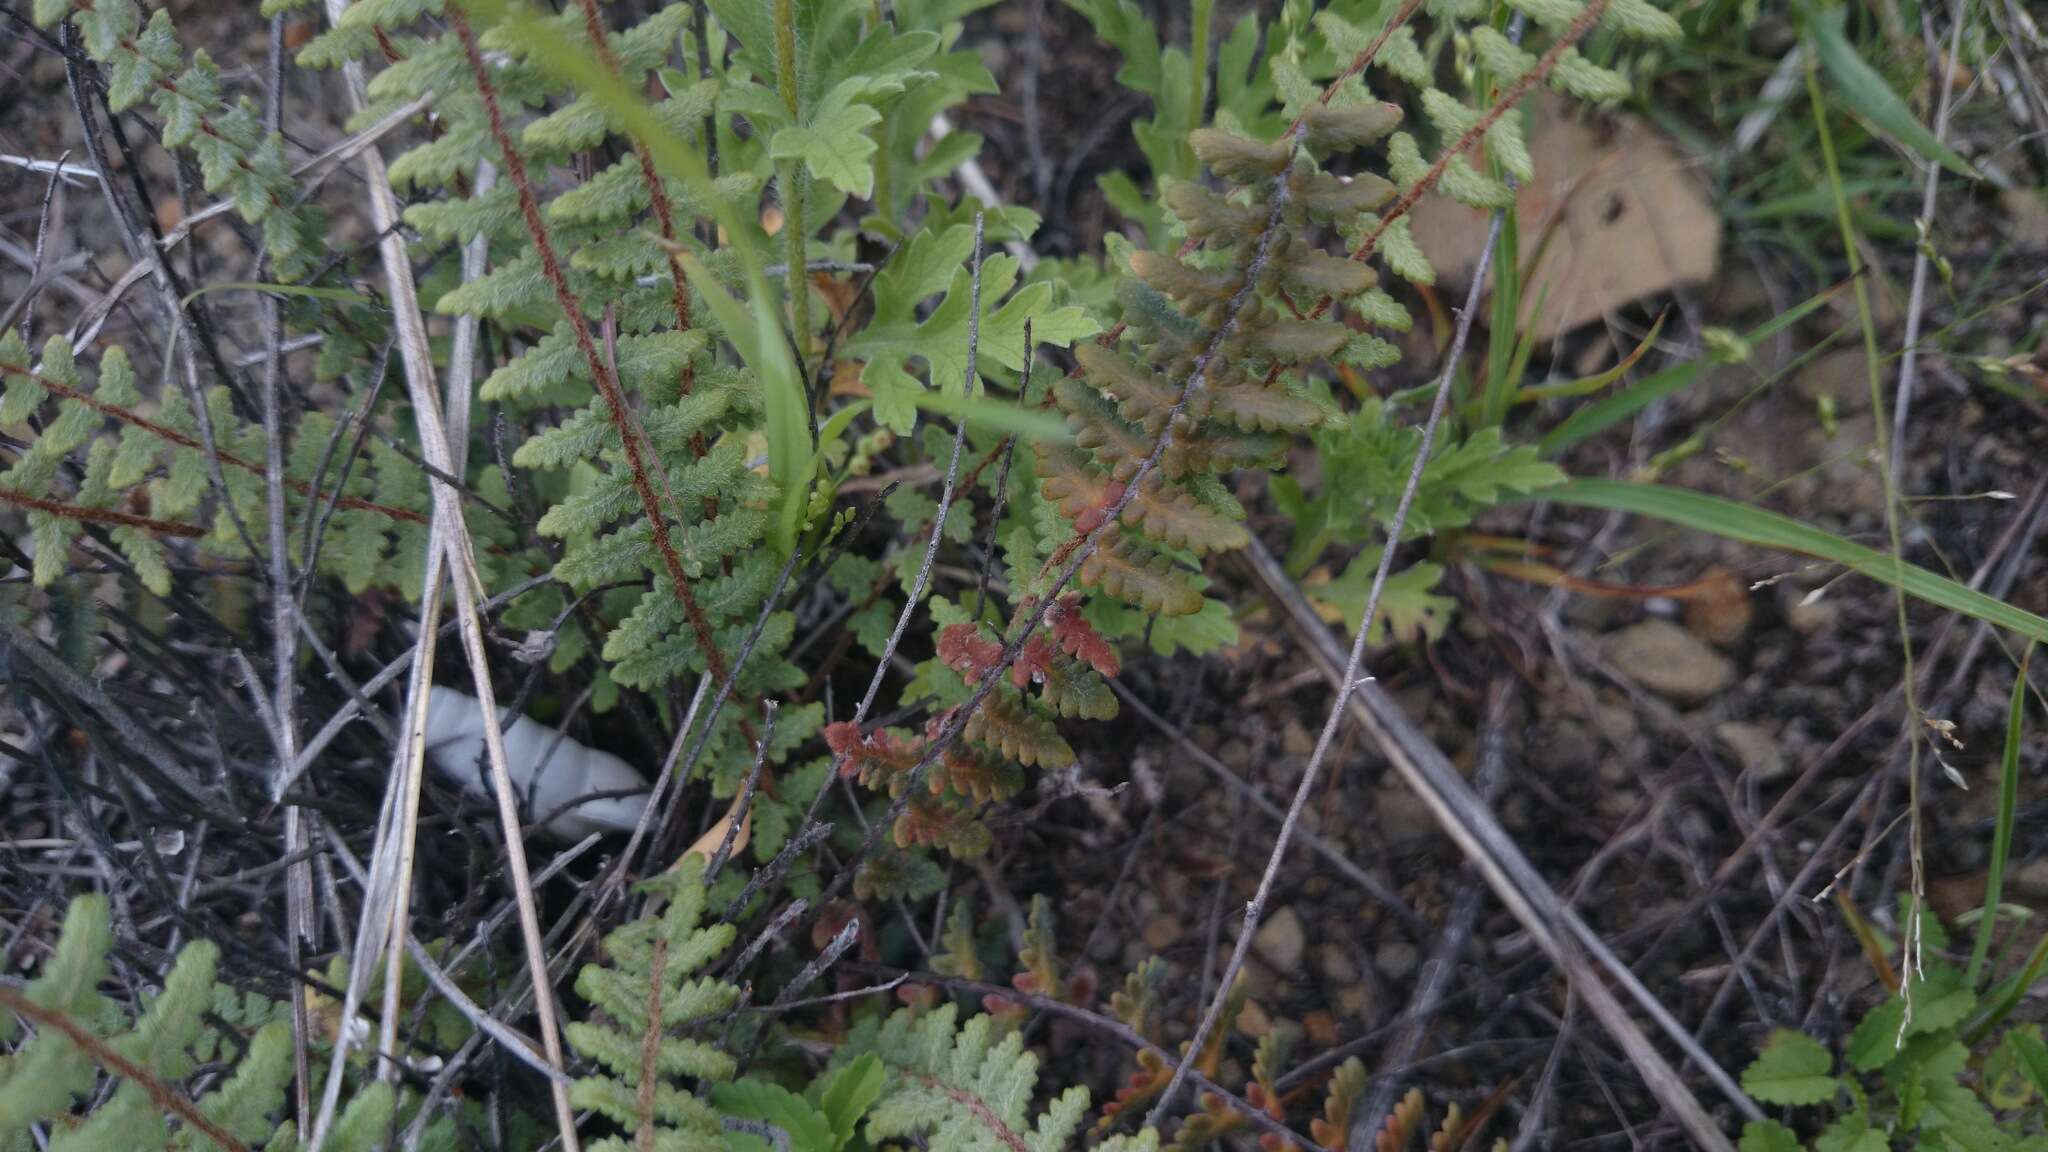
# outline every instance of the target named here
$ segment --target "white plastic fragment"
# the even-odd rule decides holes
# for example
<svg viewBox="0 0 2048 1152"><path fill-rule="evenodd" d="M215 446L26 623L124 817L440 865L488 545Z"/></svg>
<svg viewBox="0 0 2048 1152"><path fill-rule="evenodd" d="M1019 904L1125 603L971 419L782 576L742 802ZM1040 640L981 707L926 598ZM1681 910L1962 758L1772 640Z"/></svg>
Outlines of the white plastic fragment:
<svg viewBox="0 0 2048 1152"><path fill-rule="evenodd" d="M646 806L649 784L641 773L618 757L567 738L557 739L556 730L501 708L501 719L508 771L516 791L532 818L544 820L543 829L552 836L573 841L595 833L631 831ZM488 800L492 792L476 768L483 749L483 717L477 698L437 684L430 692L425 745L434 766L446 779L473 795ZM573 804L579 797L624 792L628 795L608 795Z"/></svg>

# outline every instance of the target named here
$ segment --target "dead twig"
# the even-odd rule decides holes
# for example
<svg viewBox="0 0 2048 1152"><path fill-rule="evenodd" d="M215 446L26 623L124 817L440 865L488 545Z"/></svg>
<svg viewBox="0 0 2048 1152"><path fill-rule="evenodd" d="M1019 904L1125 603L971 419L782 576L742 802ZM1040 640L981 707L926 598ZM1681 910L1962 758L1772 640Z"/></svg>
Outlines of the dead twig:
<svg viewBox="0 0 2048 1152"><path fill-rule="evenodd" d="M548 1064L559 1071L564 1065L550 972L522 838L517 799L512 787L478 608L479 588L472 549L454 488L445 482L432 485L436 542L433 553L445 560L481 715L510 878L519 915L543 1050ZM398 210L380 153L369 147L361 158L410 400L419 426L422 454L444 473L452 463L427 335L418 300L406 239L397 228ZM421 767L425 706L437 607L423 611L422 656L414 662L414 689L406 755L415 807ZM336 1042L335 1066L330 1072L311 1143L318 1152L327 1133L340 1084L345 1042ZM549 1083L563 1152L579 1152L575 1117L562 1083ZM366 87L360 66L352 63L343 70L352 107L363 107ZM480 67L474 36L458 8L448 14L474 64ZM330 24L340 21L348 0L324 0ZM409 840L417 829L416 819L395 822L388 830ZM401 873L392 893L401 908L410 878ZM387 928L400 939L408 932L409 923L397 918ZM521 187L524 200L531 200L530 188ZM386 805L390 818L403 814ZM503 144L502 122L496 125ZM430 558L430 572L439 568Z"/></svg>
<svg viewBox="0 0 2048 1152"><path fill-rule="evenodd" d="M1406 783L1425 801L1438 821L1536 943L1565 972L1589 1008L1630 1059L1653 1094L1697 1145L1713 1152L1732 1152L1733 1146L1593 968L1596 962L1621 984L1668 1036L1698 1062L1723 1094L1749 1119L1762 1114L1734 1081L1640 983L1573 910L1564 904L1441 751L1409 720L1399 705L1372 681L1357 684L1348 707ZM1333 686L1343 683L1343 654L1321 620L1275 558L1254 538L1247 552L1254 573L1267 594L1283 608L1286 625L1306 642L1306 648Z"/></svg>
<svg viewBox="0 0 2048 1152"><path fill-rule="evenodd" d="M1891 471L1896 476L1902 468L1920 352L1919 343L1925 309L1927 281L1942 165L1929 162L1927 168L1920 213L1915 222L1923 242L1916 245L1894 403ZM1931 14L1923 10L1921 15L1932 75L1940 88L1932 131L1937 144L1945 141L1953 109L1964 22L1960 4L1952 1L1948 6L1952 28L1945 59L1935 34Z"/></svg>
<svg viewBox="0 0 2048 1152"><path fill-rule="evenodd" d="M1387 530L1387 536L1336 693L1272 849L1254 896L1247 906L1233 951L1213 995L1189 1044L1189 1051L1202 1052L1220 1017L1248 953L1291 840L1343 720L1352 693L1364 678L1364 654L1381 598L1437 432L1447 407L1452 383L1470 335L1489 266L1503 226L1502 216L1496 213L1476 267L1466 303L1440 376L1409 474ZM1157 1127L1172 1104L1187 1069L1184 1063L1170 1080L1146 1118L1146 1127Z"/></svg>

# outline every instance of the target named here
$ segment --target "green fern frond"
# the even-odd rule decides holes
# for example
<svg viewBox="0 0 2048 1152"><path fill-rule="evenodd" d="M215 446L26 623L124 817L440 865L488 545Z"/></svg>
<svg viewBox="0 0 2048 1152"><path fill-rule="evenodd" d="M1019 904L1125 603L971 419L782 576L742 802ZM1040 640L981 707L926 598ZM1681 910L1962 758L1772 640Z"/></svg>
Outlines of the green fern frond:
<svg viewBox="0 0 2048 1152"><path fill-rule="evenodd" d="M730 1080L736 1067L733 1058L713 1043L682 1034L728 1011L742 996L737 986L699 974L730 946L736 931L730 923L703 924L705 858L692 854L671 871L643 885L644 890L666 901L659 912L630 922L606 936L603 947L606 962L583 967L575 988L595 1009L589 1017L569 1023L567 1034L572 1047L599 1066L601 1073L579 1078L570 1090L572 1104L602 1113L635 1135L649 1131L656 1147L707 1151L723 1145L717 1113L673 1078L715 1082ZM643 1111L642 1092L650 1052L656 1076ZM627 1149L633 1144L614 1138L592 1145L593 1149Z"/></svg>
<svg viewBox="0 0 2048 1152"><path fill-rule="evenodd" d="M228 102L216 67L204 52L194 52L187 63L166 8L147 12L136 0L36 0L33 19L46 29L67 18L78 31L87 55L108 70L108 104L116 113L147 100L161 117L165 147L188 149L198 162L206 191L227 197L244 220L261 228L265 249L277 274L289 281L311 273L325 249L326 224L315 208L302 202L279 135L262 133L255 108L246 100Z"/></svg>
<svg viewBox="0 0 2048 1152"><path fill-rule="evenodd" d="M229 504L216 502L211 528L190 522L209 492L209 455L184 394L170 389L149 416L128 355L116 345L100 357L97 382L90 385L63 338L51 338L35 364L18 335L0 334L0 376L6 380L0 422L22 425L55 398L56 410L0 474L0 499L24 507L35 546L34 582L46 588L66 572L72 545L98 524L147 590L160 596L170 593L170 540L201 537L200 547L225 558L248 559L248 542L234 523L261 523L265 506L263 431L240 417L223 388L207 393L208 416ZM344 459L340 427L319 411L309 411L289 433L285 485L291 551L295 561L305 554L308 527L325 531L316 566L357 594L375 585L416 596L425 536L425 477L415 465L381 439L371 442L366 462Z"/></svg>
<svg viewBox="0 0 2048 1152"><path fill-rule="evenodd" d="M888 1076L880 1097L869 1111L865 1131L870 1142L917 1137L932 1152L1063 1152L1078 1130L1090 1100L1086 1087L1069 1087L1034 1117L1031 1108L1038 1081L1038 1057L1024 1048L1022 1034L1001 1029L994 1017L979 1014L960 1026L955 1007L949 1004L919 1015L908 1009L898 1011L877 1027L871 1024L855 1031L841 1052L846 1059L869 1052L880 1058Z"/></svg>
<svg viewBox="0 0 2048 1152"><path fill-rule="evenodd" d="M301 1147L289 1123L277 1124L294 1071L291 1025L215 983L217 948L204 940L187 945L134 1021L96 990L107 975L112 938L106 898L96 895L77 898L68 908L56 948L36 979L0 1006L0 1040L18 1035L18 1014L34 1021L37 1034L14 1053L0 1057L0 1147L11 1147L33 1124L45 1127L51 1152L95 1152L115 1148L152 1152L215 1152L262 1147L280 1152L296 1152ZM368 1152L381 1145L395 1100L389 1085L373 1085L356 1094L343 1110L327 1146L340 1152ZM218 1060L227 1048L211 1011L228 1006L227 1024L243 1025L271 1016L233 1046L239 1055L225 1075L191 1080L202 1060ZM115 1082L97 1092L103 1073ZM186 1095L187 1082L199 1085L195 1095Z"/></svg>

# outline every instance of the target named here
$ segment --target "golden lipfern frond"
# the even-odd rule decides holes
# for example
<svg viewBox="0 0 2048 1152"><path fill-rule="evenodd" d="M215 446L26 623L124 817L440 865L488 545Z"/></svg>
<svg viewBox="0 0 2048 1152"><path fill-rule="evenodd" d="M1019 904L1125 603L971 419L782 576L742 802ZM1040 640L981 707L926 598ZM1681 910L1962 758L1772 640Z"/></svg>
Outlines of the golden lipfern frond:
<svg viewBox="0 0 2048 1152"><path fill-rule="evenodd" d="M1020 701L999 692L990 696L968 722L964 735L967 740L988 745L1004 756L1025 765L1054 769L1067 767L1074 763L1073 750L1050 719L1024 707Z"/></svg>
<svg viewBox="0 0 2048 1152"><path fill-rule="evenodd" d="M1355 1110L1364 1093L1368 1078L1364 1064L1358 1057L1352 1057L1339 1066L1332 1075L1321 1116L1311 1119L1310 1137L1326 1149L1342 1150L1348 1140Z"/></svg>
<svg viewBox="0 0 2048 1152"><path fill-rule="evenodd" d="M1084 584L1098 587L1108 594L1136 605L1143 611L1170 616L1191 614L1200 610L1202 596L1173 567L1171 559L1128 537L1119 536L1115 541L1096 550L1081 567L1079 575Z"/></svg>
<svg viewBox="0 0 2048 1152"><path fill-rule="evenodd" d="M1375 1152L1404 1152L1415 1134L1423 1126L1425 1099L1420 1089L1411 1088L1393 1108L1375 1139Z"/></svg>
<svg viewBox="0 0 2048 1152"><path fill-rule="evenodd" d="M1103 503L1122 504L1122 515L1078 572L1083 585L1149 613L1169 617L1194 614L1203 608L1194 559L1243 546L1248 539L1236 502L1209 498L1216 477L1277 462L1293 436L1320 423L1324 411L1306 392L1305 370L1340 353L1357 332L1326 309L1370 292L1378 279L1371 268L1308 241L1321 225L1345 232L1394 193L1391 183L1372 176L1342 177L1323 170L1319 161L1382 139L1401 119L1389 104L1347 102L1310 109L1298 135L1263 141L1218 129L1200 129L1188 137L1195 155L1228 190L1223 195L1192 181L1170 185L1166 202L1191 239L1179 252L1143 251L1132 254L1123 291L1126 340L1077 348L1080 381L1061 381L1051 393L1075 434L1073 450L1039 452L1041 492L1082 536L1101 527ZM1135 491L1114 489L1097 478L1131 484L1156 459Z"/></svg>

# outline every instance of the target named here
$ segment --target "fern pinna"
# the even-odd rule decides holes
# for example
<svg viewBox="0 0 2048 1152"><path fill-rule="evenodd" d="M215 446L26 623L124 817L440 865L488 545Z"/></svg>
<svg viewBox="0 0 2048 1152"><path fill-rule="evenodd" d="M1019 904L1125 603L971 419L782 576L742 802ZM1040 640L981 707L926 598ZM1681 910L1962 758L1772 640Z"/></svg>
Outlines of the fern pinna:
<svg viewBox="0 0 2048 1152"><path fill-rule="evenodd" d="M576 1050L597 1065L598 1073L580 1078L570 1090L573 1104L607 1117L635 1136L636 1144L611 1136L588 1146L595 1152L655 1147L675 1152L718 1152L726 1146L717 1111L677 1082L682 1077L713 1083L731 1080L735 1069L734 1058L711 1043L675 1033L724 1014L743 997L740 987L701 974L732 942L736 930L728 922L702 926L704 857L691 853L675 869L642 886L667 902L659 909L614 930L604 941L605 963L585 965L575 985L594 1010L588 1018L570 1023L567 1036Z"/></svg>
<svg viewBox="0 0 2048 1152"><path fill-rule="evenodd" d="M275 132L264 133L258 111L246 97L229 101L218 69L203 50L185 60L166 7L148 11L136 0L35 0L34 22L46 28L65 20L76 29L86 54L107 70L106 104L115 114L147 100L161 117L164 146L189 149L199 164L205 190L228 198L244 220L261 228L265 249L275 273L291 281L313 272L325 248L326 218L305 201L286 161L283 139Z"/></svg>
<svg viewBox="0 0 2048 1152"><path fill-rule="evenodd" d="M72 901L53 953L25 989L0 984L0 1043L14 1043L24 1020L36 1034L0 1060L0 1151L95 1152L116 1148L150 1152L241 1152L258 1146L275 1152L295 1152L301 1145L291 1121L278 1122L294 1072L291 1025L273 1017L245 1037L223 1038L219 1025L234 1012L235 994L215 984L217 948L204 940L186 945L139 1017L132 1020L97 989L108 976L112 941L107 900L95 894ZM381 1145L395 1102L390 1085L372 1084L352 1098L325 1146L338 1152L365 1152ZM196 1077L202 1061L232 1063L227 1075ZM119 1081L109 1096L97 1091L101 1072Z"/></svg>
<svg viewBox="0 0 2048 1152"><path fill-rule="evenodd" d="M118 345L103 352L91 386L66 340L52 337L35 359L15 332L0 333L1 425L24 425L54 403L54 413L0 475L0 501L25 510L34 551L33 579L46 586L70 571L71 550L89 528L100 529L143 587L160 596L172 592L170 540L196 539L204 550L225 558L246 558L268 546L266 537L244 529L262 521L265 486L263 428L240 417L225 388L211 389L204 398L214 453L209 453L194 411L183 392L171 387L153 404L143 397L129 356ZM417 596L426 543L424 474L386 439L362 437L362 421L388 418L358 412L350 429L318 411L308 411L290 434L284 482L291 532L287 542L296 564L311 556L319 572L338 577L352 594L377 586ZM504 526L479 515L474 530L482 541L503 543ZM486 494L504 491L502 475L490 468L478 481ZM211 507L211 525L191 519Z"/></svg>

